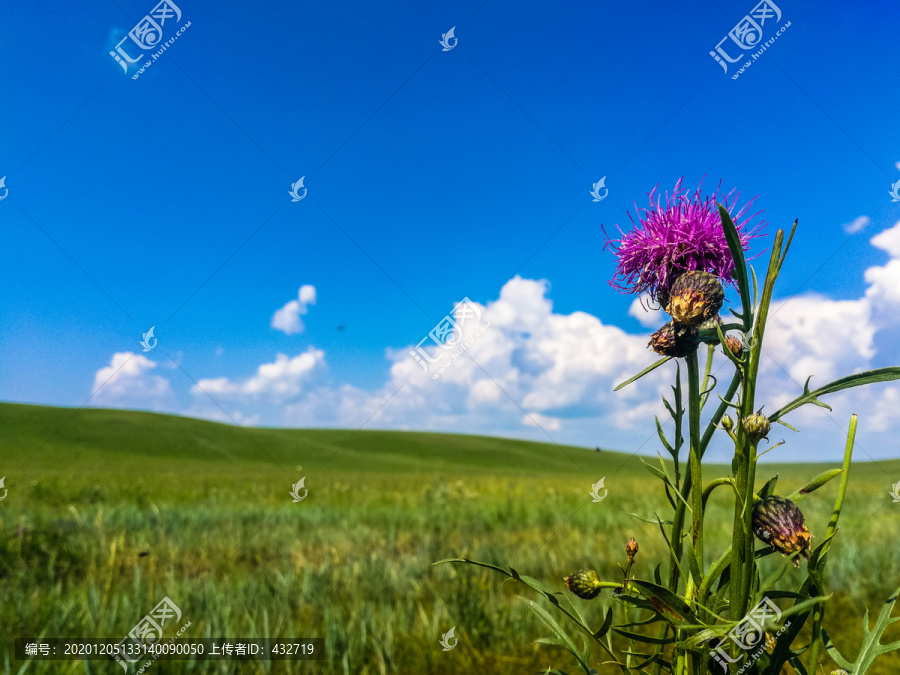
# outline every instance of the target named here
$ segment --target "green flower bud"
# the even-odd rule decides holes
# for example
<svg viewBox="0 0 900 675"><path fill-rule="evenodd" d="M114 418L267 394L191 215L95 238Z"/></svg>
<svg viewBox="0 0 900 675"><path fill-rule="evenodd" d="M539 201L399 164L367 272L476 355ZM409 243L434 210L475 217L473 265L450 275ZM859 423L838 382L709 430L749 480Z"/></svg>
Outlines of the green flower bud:
<svg viewBox="0 0 900 675"><path fill-rule="evenodd" d="M727 414L722 417L721 424L725 430L730 432L732 429L734 424L732 418Z"/></svg>
<svg viewBox="0 0 900 675"><path fill-rule="evenodd" d="M685 357L696 351L699 343L696 333L693 329L677 325L673 322L669 322L653 334L648 345L653 351L664 356L679 357Z"/></svg>
<svg viewBox="0 0 900 675"><path fill-rule="evenodd" d="M696 270L684 273L673 283L669 291L669 300L666 309L676 323L694 327L707 319L717 315L724 302L724 291L719 280L713 275L703 271Z"/></svg>
<svg viewBox="0 0 900 675"><path fill-rule="evenodd" d="M722 327L722 321L719 315L714 315L701 322L697 327L698 334L700 341L706 344L711 344L715 345L719 343L717 327Z"/></svg>
<svg viewBox="0 0 900 675"><path fill-rule="evenodd" d="M811 535L805 525L804 516L796 504L785 498L778 496L771 496L757 502L754 506L752 517L752 525L754 533L760 540L784 554L790 554L801 551L803 556L808 560ZM799 567L799 561L795 558L794 565Z"/></svg>
<svg viewBox="0 0 900 675"><path fill-rule="evenodd" d="M766 416L759 412L746 417L743 423L744 429L751 443L757 443L764 438L766 438L771 428L771 424Z"/></svg>
<svg viewBox="0 0 900 675"><path fill-rule="evenodd" d="M563 579L571 592L584 599L592 599L598 595L602 589L599 577L595 571L591 570L581 570Z"/></svg>

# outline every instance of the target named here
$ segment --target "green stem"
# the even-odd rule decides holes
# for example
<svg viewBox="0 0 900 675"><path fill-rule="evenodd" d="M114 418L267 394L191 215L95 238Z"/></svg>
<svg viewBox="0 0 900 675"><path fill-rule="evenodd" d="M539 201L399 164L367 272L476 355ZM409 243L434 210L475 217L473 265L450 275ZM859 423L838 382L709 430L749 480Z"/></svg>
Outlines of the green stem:
<svg viewBox="0 0 900 675"><path fill-rule="evenodd" d="M825 541L818 559L815 571L819 587L822 583L824 574L825 557L830 547L830 537L835 533L842 508L848 484L852 453L854 445L858 418L856 414L852 414L850 423L842 468L841 478L835 505L825 537ZM824 619L825 607L823 602L815 606L813 613L813 619L810 650L809 672L817 673L820 659L821 633L821 626ZM824 588L810 589L810 595L823 594Z"/></svg>
<svg viewBox="0 0 900 675"><path fill-rule="evenodd" d="M698 361L696 351L685 358L688 372L689 395L688 402L690 446L691 494L692 522L692 544L693 552L702 576L703 572L703 525L702 478L700 456L700 389ZM693 599L686 592L685 600L690 605Z"/></svg>
<svg viewBox="0 0 900 675"><path fill-rule="evenodd" d="M784 230L779 230L776 234L762 296L755 319L753 345L749 353L740 402L740 418L736 426L735 460L737 497L735 507L731 575L731 619L738 620L746 614L750 600L754 575L754 541L751 521L756 465L756 443L751 443L745 432L743 422L754 412L756 388L761 358L761 351L768 312L776 279L780 266Z"/></svg>
<svg viewBox="0 0 900 675"><path fill-rule="evenodd" d="M729 477L715 479L707 485L703 492L702 499L703 509L705 510L707 502L713 490L717 487L724 485L733 485L733 478Z"/></svg>
<svg viewBox="0 0 900 675"><path fill-rule="evenodd" d="M701 460L712 438L713 434L728 408L728 403L731 403L742 381L742 372L737 369L721 403L709 421L706 429L700 441L701 455Z"/></svg>

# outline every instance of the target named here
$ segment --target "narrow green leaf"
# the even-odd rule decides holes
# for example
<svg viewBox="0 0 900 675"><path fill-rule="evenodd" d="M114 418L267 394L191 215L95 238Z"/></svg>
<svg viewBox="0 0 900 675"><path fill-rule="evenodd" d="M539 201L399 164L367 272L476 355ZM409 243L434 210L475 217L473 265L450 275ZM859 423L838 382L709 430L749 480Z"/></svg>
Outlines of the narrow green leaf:
<svg viewBox="0 0 900 675"><path fill-rule="evenodd" d="M492 564L474 561L464 557L462 558L454 558L441 560L431 564L436 565L448 563L464 563L483 567L497 571L509 577L513 576L510 572L503 568Z"/></svg>
<svg viewBox="0 0 900 675"><path fill-rule="evenodd" d="M638 587L642 594L659 613L670 622L679 625L687 623L694 624L700 623L693 612L683 599L668 589L664 587L651 582L639 579L634 579L630 583Z"/></svg>
<svg viewBox="0 0 900 675"><path fill-rule="evenodd" d="M614 627L612 630L626 638L639 642L662 645L671 643L675 641L675 637L658 638L629 631Z"/></svg>
<svg viewBox="0 0 900 675"><path fill-rule="evenodd" d="M651 372L671 359L673 357L663 357L650 366L631 378L614 387L614 391L617 391L632 383Z"/></svg>
<svg viewBox="0 0 900 675"><path fill-rule="evenodd" d="M733 313L742 320L744 325L743 331L750 330L752 311L749 284L743 247L741 241L740 236L726 208L720 204L717 204L726 240L734 262L734 271L739 291L742 308L742 314Z"/></svg>
<svg viewBox="0 0 900 675"><path fill-rule="evenodd" d="M659 517L657 515L654 519L644 517L638 514L631 512L627 514L643 522L656 525L659 521L660 522L665 525L672 525L672 521L668 520L664 520L660 521Z"/></svg>
<svg viewBox="0 0 900 675"><path fill-rule="evenodd" d="M818 397L851 388L881 382L894 381L900 379L900 367L888 367L855 374L841 378L813 391L808 391L808 381L803 395L788 404L769 416L770 422L775 422L788 413L806 404L815 402L820 405L826 405L817 401Z"/></svg>
<svg viewBox="0 0 900 675"><path fill-rule="evenodd" d="M840 475L844 471L841 469L832 469L822 473L814 478L806 485L789 496L788 497L791 501L798 502L806 495L818 489L834 478Z"/></svg>
<svg viewBox="0 0 900 675"><path fill-rule="evenodd" d="M667 439L660 423L658 417L655 417L657 432L660 439L662 443L665 448L671 455L674 451Z"/></svg>
<svg viewBox="0 0 900 675"><path fill-rule="evenodd" d="M595 639L599 641L603 637L609 632L612 624L613 612L612 607L608 607L606 615L604 621L600 628L592 634Z"/></svg>

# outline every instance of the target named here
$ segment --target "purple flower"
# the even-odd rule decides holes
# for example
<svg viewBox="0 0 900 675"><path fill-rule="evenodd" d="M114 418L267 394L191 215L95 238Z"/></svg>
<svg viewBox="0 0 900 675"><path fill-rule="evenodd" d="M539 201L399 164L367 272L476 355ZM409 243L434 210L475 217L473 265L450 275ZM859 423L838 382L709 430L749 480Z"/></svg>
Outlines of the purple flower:
<svg viewBox="0 0 900 675"><path fill-rule="evenodd" d="M734 263L724 235L716 202L722 203L731 215L739 234L743 248L747 250L751 239L760 235L761 223L751 230L747 230L747 223L761 212L745 217L754 200L750 200L736 214L733 209L740 194L733 191L721 196L718 189L711 195L703 197L699 188L692 194L682 188L682 179L678 179L672 194L665 193L665 203L661 204L656 187L649 195L651 209L640 209L635 206L640 223L627 233L620 231L622 238L615 242L607 235L607 245L614 249L617 262L615 275L609 283L622 292L635 294L648 293L664 305L670 287L677 277L685 271L700 270L714 275L723 281L735 285L732 276Z"/></svg>

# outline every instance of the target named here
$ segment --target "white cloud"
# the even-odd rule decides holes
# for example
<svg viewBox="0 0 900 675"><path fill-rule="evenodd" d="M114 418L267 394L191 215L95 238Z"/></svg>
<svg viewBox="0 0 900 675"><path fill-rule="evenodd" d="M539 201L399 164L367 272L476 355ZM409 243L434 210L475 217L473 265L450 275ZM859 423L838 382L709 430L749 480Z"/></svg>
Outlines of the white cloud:
<svg viewBox="0 0 900 675"><path fill-rule="evenodd" d="M858 232L868 225L870 221L869 217L865 216L859 216L851 222L843 226L844 230L848 233L853 234Z"/></svg>
<svg viewBox="0 0 900 675"><path fill-rule="evenodd" d="M656 329L668 322L670 320L658 303L654 301L648 296L642 296L634 299L629 307L628 314L637 320L643 327Z"/></svg>
<svg viewBox="0 0 900 675"><path fill-rule="evenodd" d="M314 380L316 369L324 365L324 352L310 347L307 351L291 358L283 354L277 354L275 362L259 365L256 374L241 381L233 381L224 377L200 380L191 389L191 393L195 395L207 394L213 397L263 399L273 402L281 402L300 396Z"/></svg>
<svg viewBox="0 0 900 675"><path fill-rule="evenodd" d="M290 335L300 333L304 330L304 325L300 317L308 312L308 306L316 303L316 291L313 285L302 285L298 292L298 298L290 301L274 313L271 322L271 327Z"/></svg>
<svg viewBox="0 0 900 675"><path fill-rule="evenodd" d="M91 400L92 404L122 407L134 407L155 410L164 410L171 409L174 399L169 380L162 376L150 374L159 365L143 355L130 352L113 353L109 366L101 368L95 373Z"/></svg>

